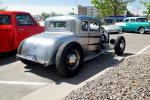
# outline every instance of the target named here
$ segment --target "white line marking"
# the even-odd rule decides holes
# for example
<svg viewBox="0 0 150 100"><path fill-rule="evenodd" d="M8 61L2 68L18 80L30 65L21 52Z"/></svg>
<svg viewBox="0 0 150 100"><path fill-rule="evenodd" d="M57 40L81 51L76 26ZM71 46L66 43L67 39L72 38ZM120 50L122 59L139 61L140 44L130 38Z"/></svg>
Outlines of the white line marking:
<svg viewBox="0 0 150 100"><path fill-rule="evenodd" d="M28 82L14 81L0 81L0 84L4 84L15 85L31 85L35 86L33 85L37 86L41 86L48 85L50 83L37 82Z"/></svg>
<svg viewBox="0 0 150 100"><path fill-rule="evenodd" d="M143 53L145 51L150 48L150 45L147 46L138 52L137 55L139 55Z"/></svg>

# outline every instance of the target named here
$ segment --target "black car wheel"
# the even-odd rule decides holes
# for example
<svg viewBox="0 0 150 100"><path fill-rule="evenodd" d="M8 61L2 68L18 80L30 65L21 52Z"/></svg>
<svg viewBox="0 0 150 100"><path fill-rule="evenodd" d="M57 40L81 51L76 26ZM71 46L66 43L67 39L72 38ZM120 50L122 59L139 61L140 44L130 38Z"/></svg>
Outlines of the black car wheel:
<svg viewBox="0 0 150 100"><path fill-rule="evenodd" d="M116 40L114 50L115 48L115 54L120 55L122 55L125 49L126 43L125 38L123 36L119 36Z"/></svg>
<svg viewBox="0 0 150 100"><path fill-rule="evenodd" d="M62 45L59 49L56 56L56 61L55 61L58 72L61 76L66 77L71 77L77 74L80 70L83 64L84 59L83 52L81 46L77 43L73 42L73 43L66 44L68 43Z"/></svg>

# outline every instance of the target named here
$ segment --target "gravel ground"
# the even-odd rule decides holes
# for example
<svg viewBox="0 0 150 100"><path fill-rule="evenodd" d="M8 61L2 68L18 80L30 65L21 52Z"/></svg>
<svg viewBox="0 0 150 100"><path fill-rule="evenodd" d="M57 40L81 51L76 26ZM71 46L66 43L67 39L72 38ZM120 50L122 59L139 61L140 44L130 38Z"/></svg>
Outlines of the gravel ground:
<svg viewBox="0 0 150 100"><path fill-rule="evenodd" d="M86 85L79 89L75 91L72 91L69 95L62 99L63 100L150 100L150 55L138 55L140 56L129 57L129 58L124 60L121 64L114 66L114 68L108 71L97 79L87 83Z"/></svg>

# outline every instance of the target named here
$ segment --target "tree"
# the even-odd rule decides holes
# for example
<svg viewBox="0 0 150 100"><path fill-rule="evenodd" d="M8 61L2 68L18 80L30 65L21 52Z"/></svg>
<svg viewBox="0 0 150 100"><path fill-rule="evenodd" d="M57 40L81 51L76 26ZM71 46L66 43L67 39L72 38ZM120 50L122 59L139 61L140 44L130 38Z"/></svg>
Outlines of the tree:
<svg viewBox="0 0 150 100"><path fill-rule="evenodd" d="M40 15L42 16L44 20L49 17L50 17L50 14L49 14L45 12L44 12Z"/></svg>
<svg viewBox="0 0 150 100"><path fill-rule="evenodd" d="M145 6L147 10L143 12L147 14L147 18L150 14L150 1L148 2L149 1L145 1L141 0L141 3L145 5L143 6Z"/></svg>
<svg viewBox="0 0 150 100"><path fill-rule="evenodd" d="M75 15L75 13L73 12L69 12L68 15Z"/></svg>
<svg viewBox="0 0 150 100"><path fill-rule="evenodd" d="M1 0L0 3L0 11L5 11L7 7L3 6L3 2Z"/></svg>
<svg viewBox="0 0 150 100"><path fill-rule="evenodd" d="M60 16L64 15L62 14L58 14L54 12L50 13L43 12L41 15L42 16L44 20L49 17Z"/></svg>
<svg viewBox="0 0 150 100"><path fill-rule="evenodd" d="M126 11L126 16L132 17L135 16L134 14L129 11Z"/></svg>
<svg viewBox="0 0 150 100"><path fill-rule="evenodd" d="M127 9L127 4L136 0L91 0L91 2L96 8L100 10L100 15L103 17L107 16L111 16L112 15L116 17L117 15L121 15L124 14Z"/></svg>

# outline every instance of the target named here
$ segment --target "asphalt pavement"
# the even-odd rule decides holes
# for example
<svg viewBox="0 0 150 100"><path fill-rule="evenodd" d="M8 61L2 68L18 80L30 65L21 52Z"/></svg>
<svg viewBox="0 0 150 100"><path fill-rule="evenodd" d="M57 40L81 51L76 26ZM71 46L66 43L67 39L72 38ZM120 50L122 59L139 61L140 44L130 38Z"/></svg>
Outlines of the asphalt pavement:
<svg viewBox="0 0 150 100"><path fill-rule="evenodd" d="M32 93L52 84L61 85L59 84L65 83L73 85L77 85L80 84L85 81L97 74L110 67L114 67L112 66L118 64L122 62L123 58L131 55L137 54L149 45L150 45L150 34L146 34L128 33L124 33L122 34L113 34L112 33L111 38L115 38L119 35L123 35L126 39L126 49L124 54L122 57L118 57L113 54L115 53L109 53L101 55L98 57L86 62L85 63L80 73L76 76L72 78L63 78L58 75L57 71L55 66L44 67L39 65L33 66L27 66L22 63L16 59L15 54L13 55L0 57L0 100L19 100L29 94ZM50 91L53 92L53 90Z"/></svg>

